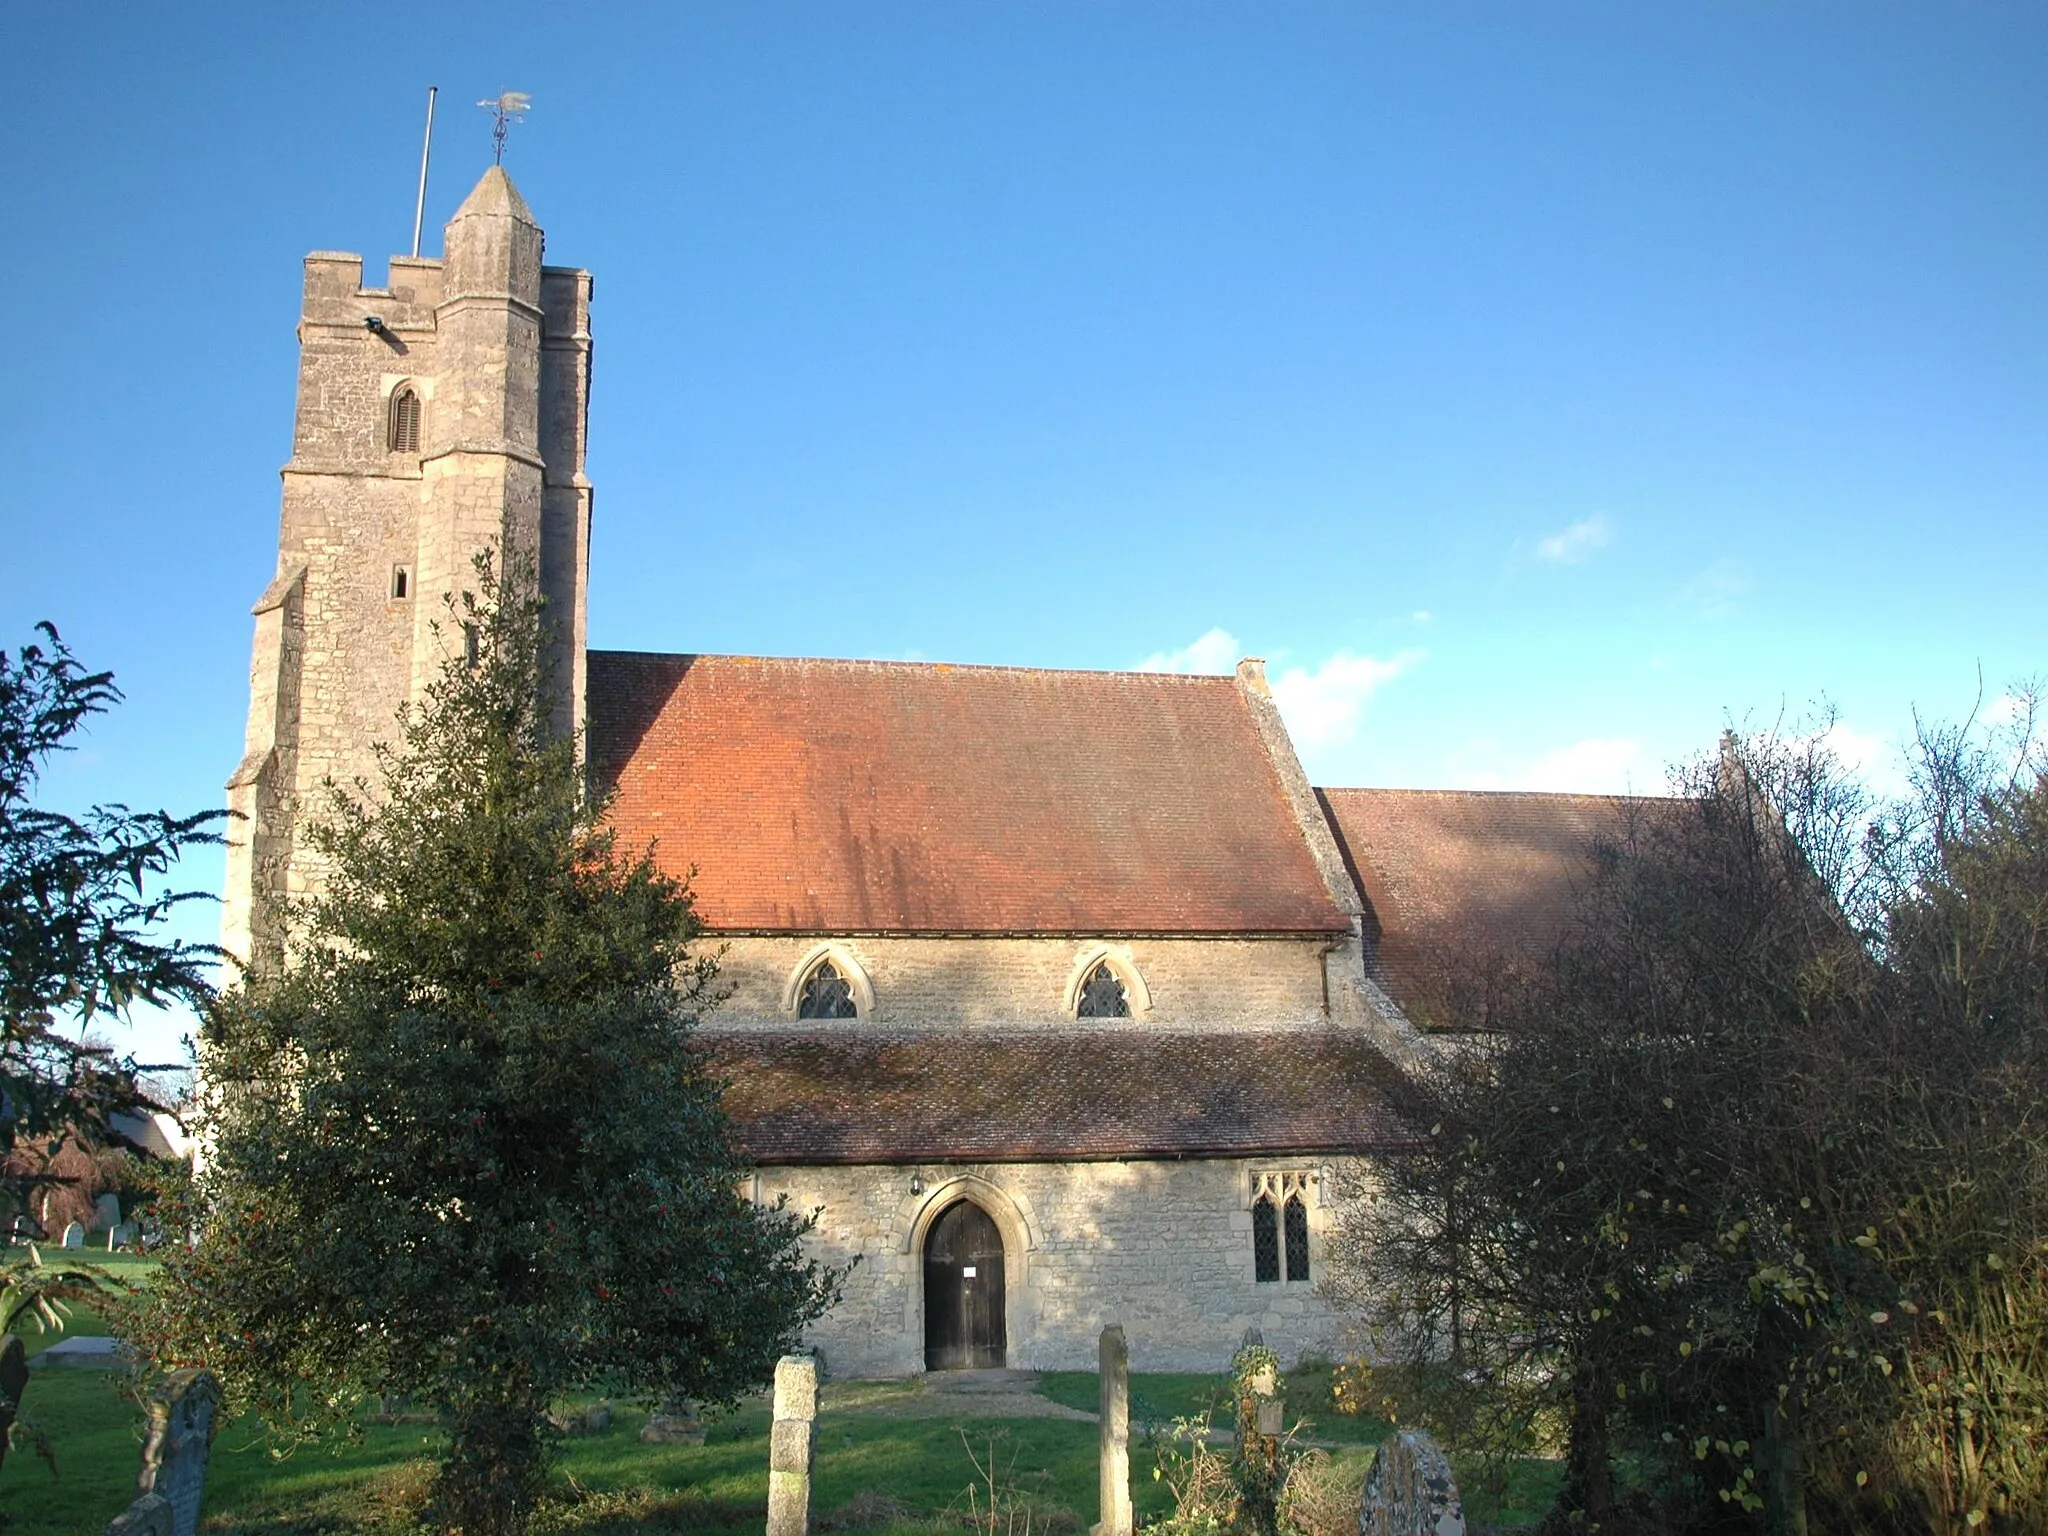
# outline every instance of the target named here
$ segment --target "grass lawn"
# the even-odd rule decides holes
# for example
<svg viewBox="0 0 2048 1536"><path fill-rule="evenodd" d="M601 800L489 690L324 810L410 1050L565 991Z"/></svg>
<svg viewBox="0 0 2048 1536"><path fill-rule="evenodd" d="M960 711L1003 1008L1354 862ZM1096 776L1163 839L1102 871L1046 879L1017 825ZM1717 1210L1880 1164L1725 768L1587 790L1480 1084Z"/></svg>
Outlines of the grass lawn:
<svg viewBox="0 0 2048 1536"><path fill-rule="evenodd" d="M969 1482L986 1483L969 1458L995 1462L1000 1493L1032 1501L1034 1532L1071 1536L1096 1520L1096 1425L1054 1418L963 1420L902 1416L898 1410L922 1391L917 1383L827 1383L821 1395L813 1503L814 1526L843 1511L857 1526L912 1536L945 1511L967 1514ZM645 1411L621 1405L608 1432L563 1441L553 1480L560 1496L538 1524L540 1530L597 1536L759 1530L766 1504L768 1409L759 1399L712 1421L704 1447L641 1444ZM231 1421L214 1444L203 1530L218 1536L302 1536L405 1532L446 1443L432 1424L367 1425L361 1439L338 1450L305 1447L276 1458L251 1424ZM10 1455L0 1473L0 1507L9 1517L8 1536L70 1536L97 1531L130 1501L139 1458L139 1416L122 1371L69 1364L36 1367L23 1406L55 1441L59 1476L26 1451ZM1137 1374L1133 1377L1133 1496L1140 1520L1168 1512L1142 1428L1202 1411L1220 1391L1219 1376ZM1304 1371L1289 1377L1289 1415L1306 1419L1305 1438L1330 1443L1338 1463L1357 1475L1385 1427L1329 1412L1327 1373ZM1040 1393L1055 1402L1093 1412L1098 1385L1092 1371L1047 1373ZM1547 1508L1554 1474L1539 1467L1511 1499L1510 1521ZM78 1308L65 1333L106 1332L99 1317ZM117 1256L111 1268L133 1279L147 1275L150 1262ZM35 1333L24 1331L32 1357L64 1335Z"/></svg>

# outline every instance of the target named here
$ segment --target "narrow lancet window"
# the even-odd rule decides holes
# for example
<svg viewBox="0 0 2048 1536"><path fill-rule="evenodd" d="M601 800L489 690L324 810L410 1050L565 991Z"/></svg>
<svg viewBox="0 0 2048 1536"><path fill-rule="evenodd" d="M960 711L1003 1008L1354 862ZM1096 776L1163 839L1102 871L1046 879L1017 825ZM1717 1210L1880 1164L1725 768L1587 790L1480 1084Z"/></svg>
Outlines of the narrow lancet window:
<svg viewBox="0 0 2048 1536"><path fill-rule="evenodd" d="M1080 1018L1121 1018L1130 1016L1127 988L1121 978L1105 960L1097 964L1089 974L1081 987L1076 1013Z"/></svg>
<svg viewBox="0 0 2048 1536"><path fill-rule="evenodd" d="M849 982L828 959L820 961L806 977L800 990L798 1004L798 1017L802 1019L837 1019L858 1017Z"/></svg>
<svg viewBox="0 0 2048 1536"><path fill-rule="evenodd" d="M1262 1194L1252 1207L1255 1280L1261 1283L1279 1282L1281 1276L1281 1261L1277 1211L1271 1197Z"/></svg>
<svg viewBox="0 0 2048 1536"><path fill-rule="evenodd" d="M1285 1251L1287 1280L1291 1283L1304 1283L1310 1280L1310 1270L1307 1211L1304 1203L1298 1194L1289 1196L1284 1208Z"/></svg>
<svg viewBox="0 0 2048 1536"><path fill-rule="evenodd" d="M418 393L410 386L402 386L392 395L389 420L389 447L392 452L414 454L420 451L421 429L421 403Z"/></svg>

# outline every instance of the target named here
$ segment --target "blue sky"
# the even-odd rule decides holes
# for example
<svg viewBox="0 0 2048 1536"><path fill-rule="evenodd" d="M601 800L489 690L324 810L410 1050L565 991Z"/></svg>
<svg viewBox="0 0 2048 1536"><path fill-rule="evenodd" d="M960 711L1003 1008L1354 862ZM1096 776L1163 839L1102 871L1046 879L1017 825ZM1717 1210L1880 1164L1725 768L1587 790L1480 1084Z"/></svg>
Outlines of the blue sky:
<svg viewBox="0 0 2048 1536"><path fill-rule="evenodd" d="M494 5L20 6L0 16L0 199L10 237L10 362L0 370L0 645L47 617L129 696L51 780L52 796L188 809L218 802L241 743L252 602L274 569L277 476L289 446L300 257L318 247L385 256L408 246L425 86L442 87L426 245L490 159L483 95L532 93L506 163L548 233L548 258L596 273L591 641L605 647L923 658L1071 667L1218 666L1265 655L1312 777L1331 783L1655 790L1666 762L1707 748L1726 717L1765 722L1833 700L1849 747L1880 765L1921 713L1952 718L2042 670L2048 521L2048 9L2015 5L799 4L544 7Z"/></svg>

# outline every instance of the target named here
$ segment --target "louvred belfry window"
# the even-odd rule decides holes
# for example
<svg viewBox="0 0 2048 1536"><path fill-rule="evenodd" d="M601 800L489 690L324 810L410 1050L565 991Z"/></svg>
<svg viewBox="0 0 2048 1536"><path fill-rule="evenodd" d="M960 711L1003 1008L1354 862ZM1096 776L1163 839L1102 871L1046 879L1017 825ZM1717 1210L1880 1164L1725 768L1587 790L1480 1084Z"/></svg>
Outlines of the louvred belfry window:
<svg viewBox="0 0 2048 1536"><path fill-rule="evenodd" d="M857 1008L853 1000L850 984L829 960L821 960L805 978L799 994L798 1017L804 1019L836 1019L857 1017Z"/></svg>
<svg viewBox="0 0 2048 1536"><path fill-rule="evenodd" d="M1262 1194L1252 1207L1255 1280L1261 1283L1279 1282L1281 1261L1277 1211L1271 1197Z"/></svg>
<svg viewBox="0 0 2048 1536"><path fill-rule="evenodd" d="M412 454L420 452L421 430L421 404L419 394L409 386L403 386L393 394L390 409L389 432L389 446L392 452Z"/></svg>
<svg viewBox="0 0 2048 1536"><path fill-rule="evenodd" d="M1083 983L1078 999L1077 1016L1083 1018L1119 1018L1131 1016L1126 985L1105 960L1097 964Z"/></svg>

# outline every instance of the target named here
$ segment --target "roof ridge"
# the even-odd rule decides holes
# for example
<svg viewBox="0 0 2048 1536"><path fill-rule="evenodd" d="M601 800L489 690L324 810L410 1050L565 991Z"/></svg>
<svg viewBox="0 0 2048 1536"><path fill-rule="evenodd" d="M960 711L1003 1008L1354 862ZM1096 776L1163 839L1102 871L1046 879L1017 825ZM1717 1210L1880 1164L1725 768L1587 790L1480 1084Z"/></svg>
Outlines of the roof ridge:
<svg viewBox="0 0 2048 1536"><path fill-rule="evenodd" d="M756 664L795 664L885 670L900 669L933 672L981 672L1019 675L1129 677L1168 679L1187 683L1236 684L1233 673L1187 673L1139 668L1050 667L978 662L738 653L645 651L590 647L587 656L635 657L660 660L723 661Z"/></svg>

